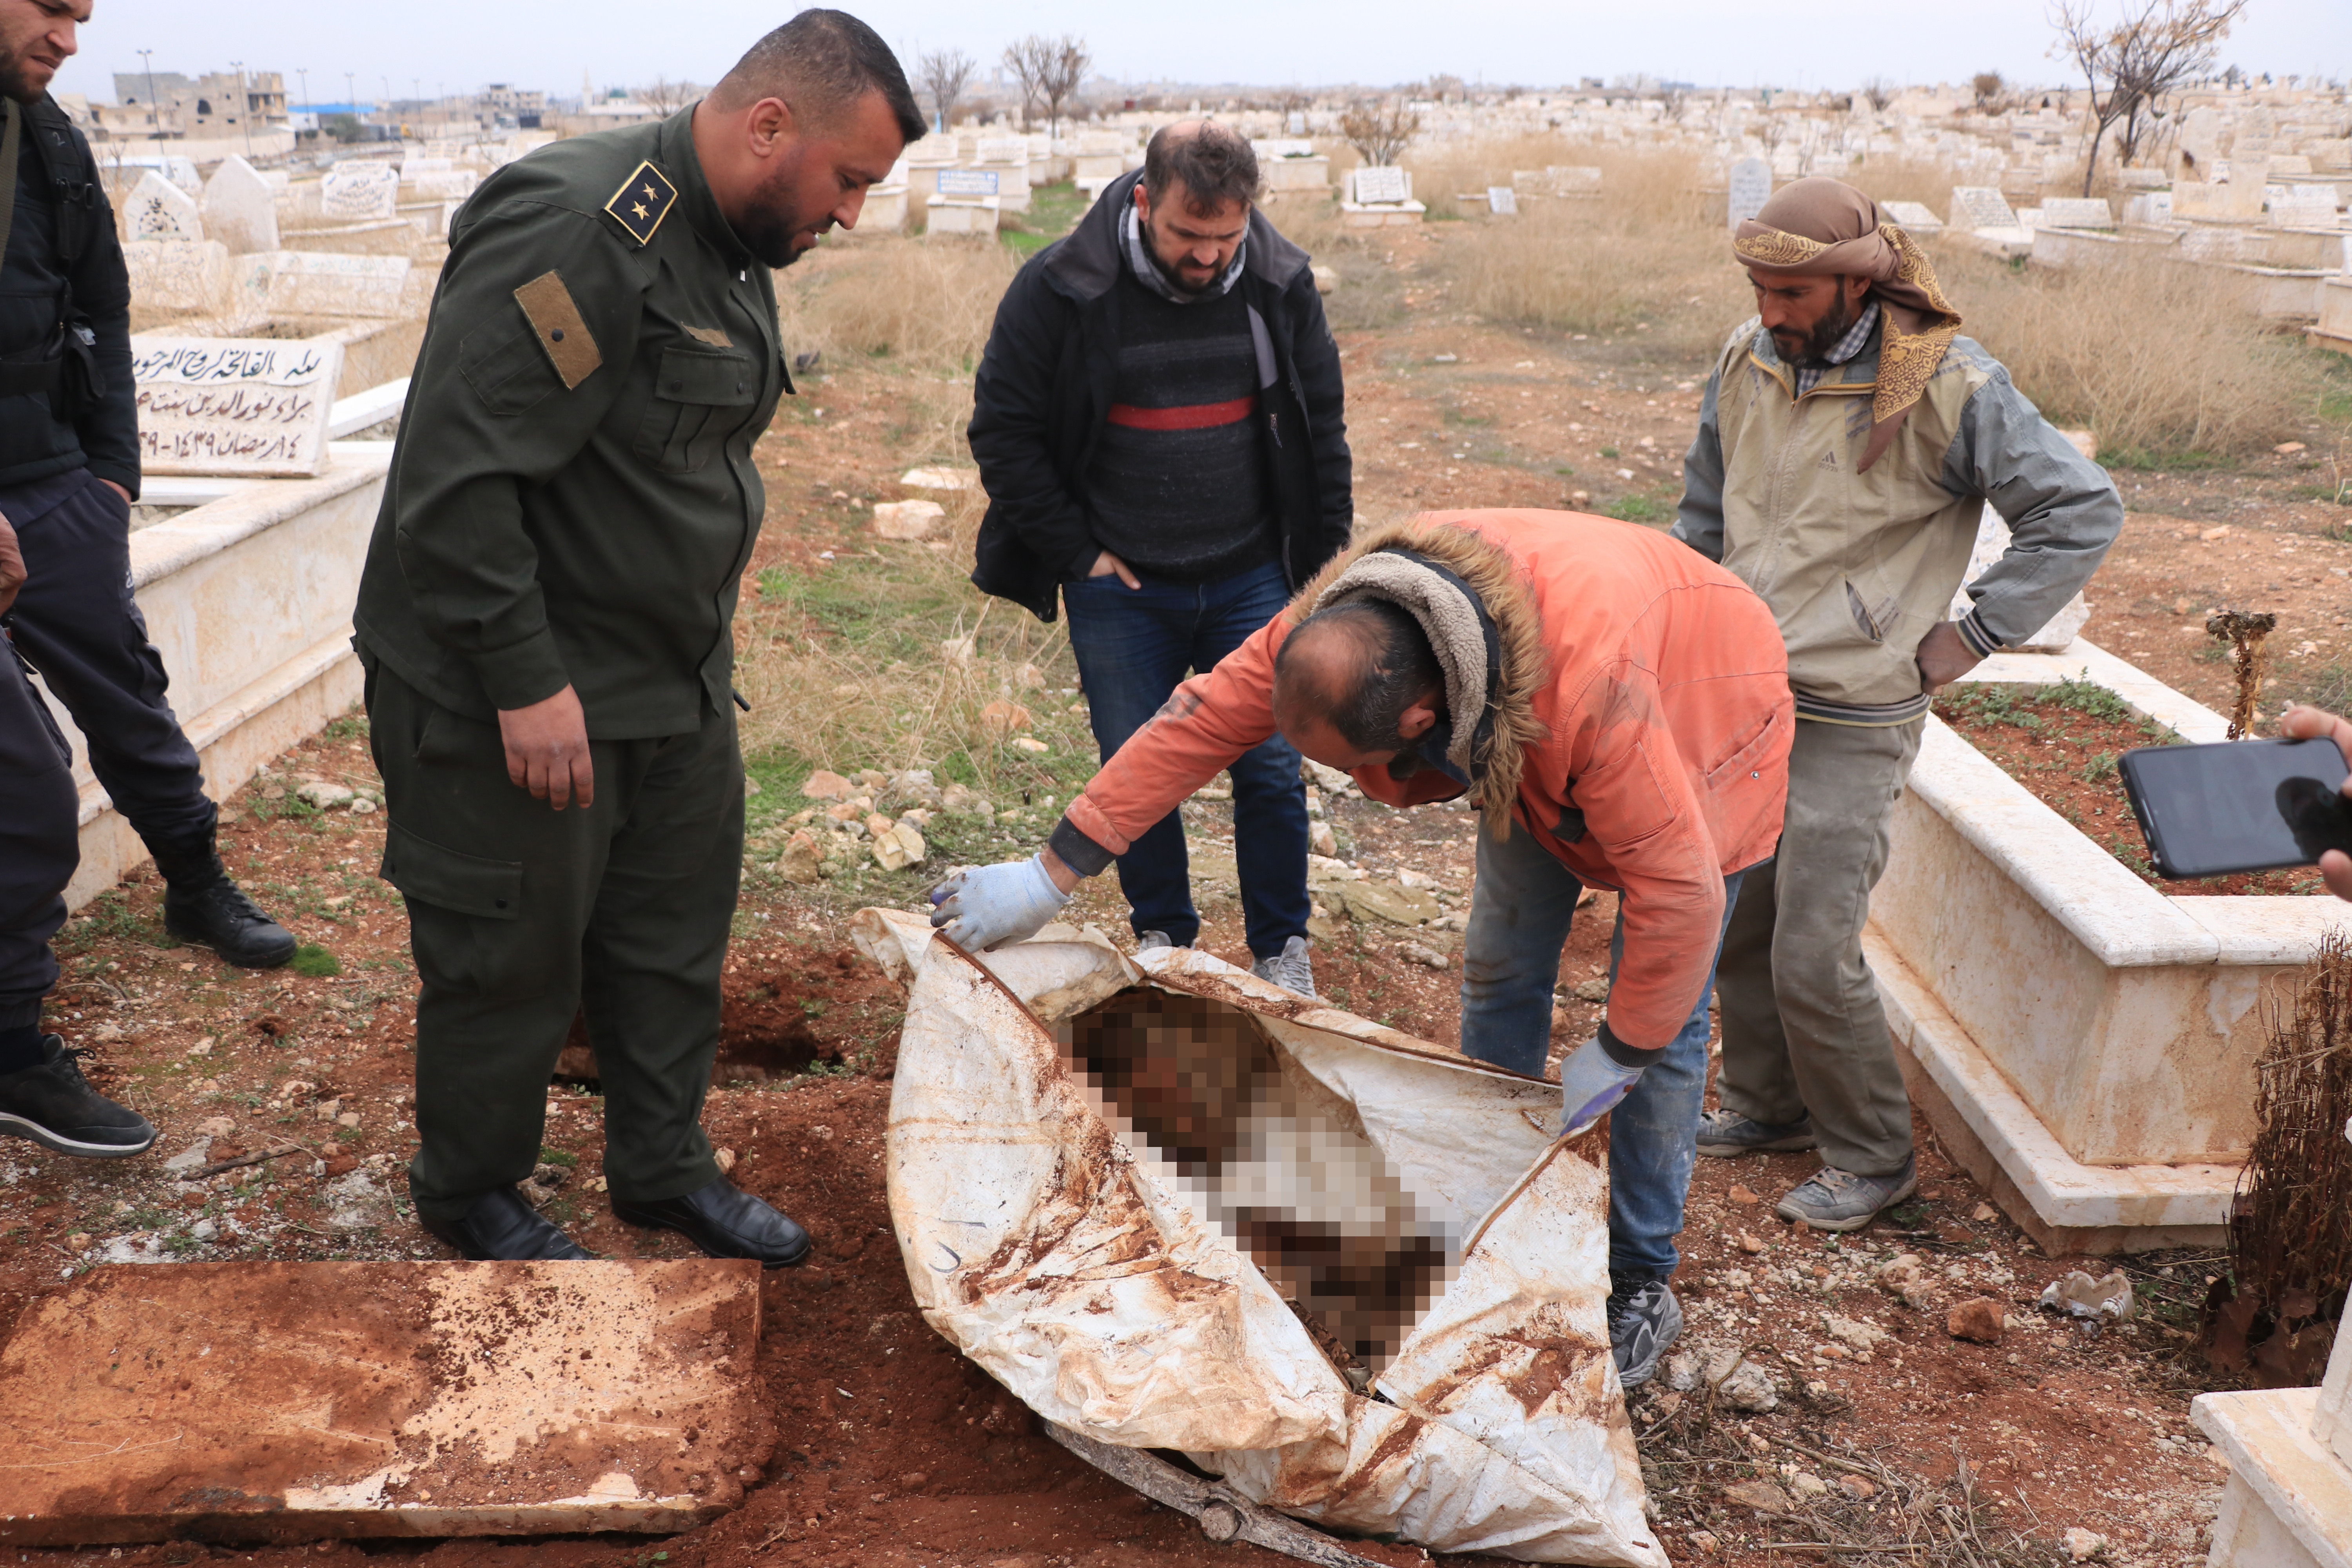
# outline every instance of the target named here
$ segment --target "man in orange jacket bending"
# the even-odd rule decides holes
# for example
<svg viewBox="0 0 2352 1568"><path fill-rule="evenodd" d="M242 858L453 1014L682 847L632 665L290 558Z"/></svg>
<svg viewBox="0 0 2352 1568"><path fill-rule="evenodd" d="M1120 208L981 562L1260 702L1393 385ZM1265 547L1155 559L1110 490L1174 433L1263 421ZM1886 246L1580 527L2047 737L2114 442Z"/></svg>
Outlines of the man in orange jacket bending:
<svg viewBox="0 0 2352 1568"><path fill-rule="evenodd" d="M1400 807L1467 795L1483 818L1461 993L1465 1054L1532 1075L1544 1071L1559 960L1579 894L1588 883L1621 893L1607 1009L1598 1032L1562 1062L1564 1131L1580 1131L1612 1110L1610 1323L1621 1382L1631 1387L1650 1378L1682 1321L1670 1287L1707 1067L1708 997L1727 908L1743 869L1771 856L1780 830L1793 714L1781 638L1769 608L1736 577L1660 533L1603 518L1535 510L1436 513L1381 530L1326 567L1282 613L1206 674L1193 678L1101 767L1034 859L959 872L933 890L934 923L969 950L1026 939L1055 915L1076 888L1239 755L1277 731L1308 757L1349 772L1369 797Z"/></svg>

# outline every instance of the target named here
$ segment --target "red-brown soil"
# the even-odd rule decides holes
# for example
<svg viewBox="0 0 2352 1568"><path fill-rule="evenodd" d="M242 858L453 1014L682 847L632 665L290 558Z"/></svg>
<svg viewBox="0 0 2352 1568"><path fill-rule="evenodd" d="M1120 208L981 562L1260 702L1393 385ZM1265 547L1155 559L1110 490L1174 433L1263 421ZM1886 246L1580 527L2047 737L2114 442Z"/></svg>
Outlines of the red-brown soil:
<svg viewBox="0 0 2352 1568"><path fill-rule="evenodd" d="M2124 752L2137 747L2179 743L2172 731L2130 715L2094 712L2030 687L1987 688L1964 686L1949 689L1937 703L1937 714L2031 792L2152 886L2172 895L2308 895L2326 891L2316 869L2296 868L2198 879L2166 879L2156 873L2115 763Z"/></svg>
<svg viewBox="0 0 2352 1568"><path fill-rule="evenodd" d="M188 1543L123 1550L132 1563L238 1558L287 1568L315 1554L425 1557L450 1568L680 1568L757 1563L989 1568L1195 1563L1213 1555L1190 1524L1132 1496L1057 1448L915 1318L886 1218L877 1156L900 999L872 967L845 956L845 902L824 886L747 893L730 989L730 1059L707 1116L743 1182L813 1226L820 1248L809 1267L767 1278L762 1374L781 1420L776 1468L728 1520L677 1540L459 1541L238 1552ZM1963 1458L2005 1522L2044 1543L2077 1524L2109 1536L2116 1563L2200 1563L2223 1471L2185 1421L2190 1395L2227 1383L2182 1353L2193 1303L2223 1260L2174 1253L2124 1261L2142 1292L2142 1321L2094 1338L2040 1319L2030 1304L2042 1285L2081 1259L2041 1258L1921 1131L1922 1201L1839 1243L1780 1226L1769 1205L1811 1166L1806 1155L1699 1162L1682 1271L1693 1336L1754 1342L1823 1393L1692 1437L1648 1394L1634 1403L1664 1533L1676 1563L1788 1563L1762 1543L1811 1538L1725 1500L1721 1488L1852 1447L1930 1485L1951 1479ZM296 807L286 788L304 773L372 785L363 741L347 725L304 744L237 797L225 853L261 900L342 962L339 978L239 973L163 937L155 883L138 876L68 925L51 1026L98 1052L100 1079L166 1128L159 1155L180 1152L205 1118L227 1118L226 1143L258 1152L297 1140L306 1152L235 1172L227 1187L184 1188L150 1158L103 1166L0 1146L0 1321L108 1247L203 1258L441 1257L408 1217L399 1168L415 1145L405 1122L414 992L397 898L374 877L383 819ZM1330 302L1347 371L1359 512L1375 522L1425 506L1534 505L1670 516L1705 366L1660 354L1635 334L1580 338L1480 322L1429 289L1454 224L1336 251L1343 285ZM2090 637L2210 706L2228 702L2227 667L2210 659L2201 620L2219 605L2280 613L2265 717L2293 696L2345 701L2352 512L2315 493L2327 454L2316 431L2286 431L2315 447L2224 470L2119 474L2130 519L2091 592ZM906 432L906 386L887 369L819 374L760 447L772 504L754 568L864 548L862 501L900 499L899 471L941 455ZM1459 942L1437 931L1346 926L1317 952L1318 979L1335 1001L1434 1040L1454 1039ZM551 1089L550 1151L574 1162L551 1208L593 1249L624 1256L678 1256L682 1243L614 1224L595 1191L599 1100L572 1084ZM1414 868L1466 896L1472 866L1467 816L1332 803L1375 875ZM1949 1340L1938 1309L1915 1311L1868 1284L1857 1254L1918 1253L1948 1301L1982 1293L2025 1323L1995 1347ZM380 1171L394 1215L382 1227L338 1234L311 1155ZM1870 1360L1817 1356L1822 1312L1874 1320L1895 1337ZM1608 900L1580 915L1561 976L1571 989L1604 963ZM1111 878L1089 883L1074 913L1123 934L1124 908ZM1237 909L1210 905L1203 946L1244 963ZM1599 1007L1572 996L1562 1005L1554 1049L1585 1036ZM1223 807L1192 807L1196 835L1230 826ZM1404 942L1438 952L1444 971L1399 958ZM1215 1561L1273 1563L1272 1554L1229 1547ZM887 889L894 902L918 896L911 872ZM89 1552L29 1554L79 1568ZM236 1222L198 1244L192 1224Z"/></svg>

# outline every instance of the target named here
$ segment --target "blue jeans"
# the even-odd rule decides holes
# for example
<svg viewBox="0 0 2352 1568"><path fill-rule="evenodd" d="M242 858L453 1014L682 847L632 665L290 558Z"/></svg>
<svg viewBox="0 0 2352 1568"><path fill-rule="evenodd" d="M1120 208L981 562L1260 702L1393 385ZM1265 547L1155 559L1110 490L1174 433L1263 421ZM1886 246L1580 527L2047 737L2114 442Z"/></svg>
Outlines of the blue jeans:
<svg viewBox="0 0 2352 1568"><path fill-rule="evenodd" d="M1544 1072L1559 957L1583 884L1570 869L1516 826L1507 845L1480 833L1473 904L1465 938L1462 1010L1462 1048L1467 1056L1532 1075ZM1611 1115L1611 1279L1620 1291L1672 1273L1680 1262L1674 1238L1682 1228L1708 1061L1713 969L1681 1032ZM1610 975L1612 983L1623 951L1622 910L1610 944ZM1725 877L1726 916L1737 900L1743 871Z"/></svg>
<svg viewBox="0 0 2352 1568"><path fill-rule="evenodd" d="M1139 574L1140 589L1129 589L1115 574L1063 584L1071 643L1089 705L1092 727L1104 762L1161 708L1190 671L1206 671L1280 612L1290 595L1279 565L1270 564L1233 577L1198 584L1166 582ZM1232 763L1235 849L1248 947L1260 959L1278 955L1292 936L1305 936L1310 908L1306 880L1308 826L1299 753L1276 735ZM1134 840L1117 864L1134 931L1161 931L1178 946L1195 942L1201 923L1191 896L1188 857L1180 815L1172 812Z"/></svg>

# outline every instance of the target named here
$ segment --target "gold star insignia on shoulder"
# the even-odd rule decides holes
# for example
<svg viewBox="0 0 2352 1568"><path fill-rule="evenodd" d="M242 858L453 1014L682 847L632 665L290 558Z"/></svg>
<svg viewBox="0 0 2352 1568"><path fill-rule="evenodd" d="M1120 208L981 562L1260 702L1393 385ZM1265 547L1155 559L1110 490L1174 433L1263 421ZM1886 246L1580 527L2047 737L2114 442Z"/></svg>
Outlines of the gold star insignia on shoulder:
<svg viewBox="0 0 2352 1568"><path fill-rule="evenodd" d="M649 242L677 198L677 187L650 162L642 162L615 192L604 208L640 246Z"/></svg>

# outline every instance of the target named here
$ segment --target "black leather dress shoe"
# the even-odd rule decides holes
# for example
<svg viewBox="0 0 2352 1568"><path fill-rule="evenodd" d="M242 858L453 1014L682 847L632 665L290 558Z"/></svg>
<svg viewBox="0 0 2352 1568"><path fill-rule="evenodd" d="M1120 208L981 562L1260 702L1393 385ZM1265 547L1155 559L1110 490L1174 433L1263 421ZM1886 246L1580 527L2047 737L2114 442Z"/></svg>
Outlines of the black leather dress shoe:
<svg viewBox="0 0 2352 1568"><path fill-rule="evenodd" d="M683 1196L654 1201L613 1201L612 1209L617 1218L638 1226L670 1228L680 1232L709 1256L755 1259L766 1268L791 1267L804 1261L811 1249L811 1239L801 1226L769 1205L721 1178Z"/></svg>
<svg viewBox="0 0 2352 1568"><path fill-rule="evenodd" d="M470 1260L591 1260L595 1256L583 1248L563 1231L537 1213L511 1186L483 1193L461 1220L444 1221L419 1215L423 1227Z"/></svg>

